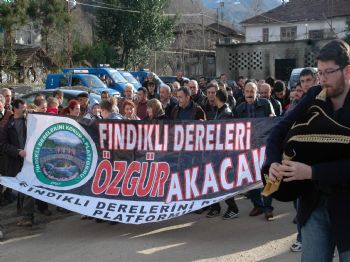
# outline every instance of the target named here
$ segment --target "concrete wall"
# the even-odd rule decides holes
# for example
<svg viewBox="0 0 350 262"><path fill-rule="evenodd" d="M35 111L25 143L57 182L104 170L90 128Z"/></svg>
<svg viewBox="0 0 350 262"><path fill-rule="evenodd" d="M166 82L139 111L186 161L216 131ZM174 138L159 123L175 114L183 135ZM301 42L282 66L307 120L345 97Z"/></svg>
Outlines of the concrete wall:
<svg viewBox="0 0 350 262"><path fill-rule="evenodd" d="M326 21L308 21L290 24L270 24L262 25L246 26L246 41L247 43L263 41L263 28L269 28L269 42L277 41L281 41L280 34L280 27L288 27L297 26L297 40L308 39L308 32L311 30L323 30L326 32L330 32L330 20ZM345 37L346 33L344 30L346 29L346 17L341 17L339 18L334 18L332 21L332 26L336 35L340 38Z"/></svg>
<svg viewBox="0 0 350 262"><path fill-rule="evenodd" d="M216 75L220 75L222 73L226 73L230 79L235 79L239 76L242 75L249 78L260 79L266 79L266 77L271 76L275 77L275 65L277 59L295 59L295 68L300 67L315 66L316 62L315 58L320 48L329 41L313 41L303 40L301 41L265 43L247 43L227 45L218 45L216 51ZM284 70L290 70L294 68L277 68Z"/></svg>

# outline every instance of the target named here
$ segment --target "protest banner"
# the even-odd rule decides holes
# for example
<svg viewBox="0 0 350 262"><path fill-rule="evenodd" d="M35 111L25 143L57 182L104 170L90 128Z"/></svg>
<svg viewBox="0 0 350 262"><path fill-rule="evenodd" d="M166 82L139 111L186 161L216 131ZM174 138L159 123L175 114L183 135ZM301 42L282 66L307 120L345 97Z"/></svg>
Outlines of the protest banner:
<svg viewBox="0 0 350 262"><path fill-rule="evenodd" d="M277 120L272 118L242 119L234 119L226 121L194 122L141 121L101 120L96 121L86 120L76 120L68 117L37 114L29 114L27 121L27 140L25 149L27 153L22 170L15 178L7 177L0 177L0 184L41 200L81 214L106 220L137 224L160 221L180 216L220 201L254 187L262 187L260 171L265 157L266 136Z"/></svg>

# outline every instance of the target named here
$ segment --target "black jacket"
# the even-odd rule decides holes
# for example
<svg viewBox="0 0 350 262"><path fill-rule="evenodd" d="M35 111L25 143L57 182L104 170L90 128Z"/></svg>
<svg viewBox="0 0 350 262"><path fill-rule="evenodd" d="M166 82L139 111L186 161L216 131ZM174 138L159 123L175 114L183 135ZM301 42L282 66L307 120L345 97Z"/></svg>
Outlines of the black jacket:
<svg viewBox="0 0 350 262"><path fill-rule="evenodd" d="M274 109L276 117L277 116L281 116L283 112L282 111L282 106L280 102L271 96L269 100L271 103Z"/></svg>
<svg viewBox="0 0 350 262"><path fill-rule="evenodd" d="M23 158L18 155L20 149L20 143L18 139L18 135L14 123L14 119L12 115L6 125L0 128L0 153L6 154L8 159L7 170L7 176L15 177L21 170L23 165ZM24 141L26 141L26 123L25 121L23 133L25 137L24 136Z"/></svg>
<svg viewBox="0 0 350 262"><path fill-rule="evenodd" d="M272 105L269 100L262 98L257 98L254 104L255 110L255 116L256 118L261 117L269 117L272 113L274 116L274 111ZM235 116L235 117L242 118L248 118L248 112L246 106L247 106L247 102L243 102L236 107Z"/></svg>
<svg viewBox="0 0 350 262"><path fill-rule="evenodd" d="M296 161L304 157L304 161L298 161L310 165L312 169L312 179L292 182L281 182L280 189L271 196L281 201L291 201L300 197L300 209L298 213L298 219L302 226L307 222L311 214L320 203L320 201L326 201L331 224L332 234L334 235L337 246L340 252L350 251L350 225L349 221L350 213L350 178L349 174L350 166L350 145L341 143L328 143L328 146L324 141L321 143L317 142L309 145L303 150L296 151ZM327 120L328 124L319 124L315 133L320 134L326 130L326 135L341 135L345 138L350 138L350 92L348 93L343 107L334 113L331 102L327 99L324 103L316 99L322 88L318 86L311 88L293 110L274 127L267 140L266 156L266 160L263 167L263 172L267 174L271 164L275 162L281 163L282 157L282 153L287 149L282 144L288 145L289 140L282 142L294 131L292 127L294 123L307 123L310 121L319 121L319 117L323 115L322 110L326 116L322 118ZM314 114L312 110L318 110L319 114ZM340 128L346 131L343 133L339 133ZM314 118L310 118L310 114L318 116ZM309 139L313 136L307 135Z"/></svg>
<svg viewBox="0 0 350 262"><path fill-rule="evenodd" d="M8 176L7 172L8 164L8 156L0 151L0 174L3 176ZM12 115L12 112L7 110L5 110L4 114L1 118L0 116L0 129L4 128L4 127L7 123L9 119ZM1 191L0 194L1 196ZM1 133L1 129L0 131ZM1 185L0 187L1 189Z"/></svg>
<svg viewBox="0 0 350 262"><path fill-rule="evenodd" d="M224 104L221 108L217 109L217 111L214 119L216 120L223 119L232 119L233 117L232 111L231 110L227 104Z"/></svg>
<svg viewBox="0 0 350 262"><path fill-rule="evenodd" d="M205 103L202 107L202 108L204 111L206 115L207 120L213 120L215 117L217 109L217 107L215 106L210 105L210 104L207 98L206 97Z"/></svg>
<svg viewBox="0 0 350 262"><path fill-rule="evenodd" d="M195 102L197 104L203 108L204 108L206 102L206 98L207 98L201 90L199 89L197 94L193 97L191 95L191 100Z"/></svg>
<svg viewBox="0 0 350 262"><path fill-rule="evenodd" d="M178 105L178 101L175 97L171 97L170 100L169 104L167 106L164 110L165 112L165 116L169 118L171 117L171 113L174 108Z"/></svg>
<svg viewBox="0 0 350 262"><path fill-rule="evenodd" d="M236 100L233 96L229 95L228 97L228 101L227 102L232 111L234 111L236 107L237 104Z"/></svg>
<svg viewBox="0 0 350 262"><path fill-rule="evenodd" d="M191 120L206 120L206 116L205 113L201 107L197 104L193 102L192 101L192 106L190 114L191 114ZM171 114L171 119L176 120L184 120L179 118L179 111L182 110L178 104L173 110Z"/></svg>

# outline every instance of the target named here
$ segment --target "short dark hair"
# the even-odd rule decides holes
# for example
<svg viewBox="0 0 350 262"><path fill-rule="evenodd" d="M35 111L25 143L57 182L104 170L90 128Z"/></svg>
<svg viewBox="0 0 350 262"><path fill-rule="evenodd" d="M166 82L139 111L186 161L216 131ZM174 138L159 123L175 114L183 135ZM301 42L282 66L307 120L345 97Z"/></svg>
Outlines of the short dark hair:
<svg viewBox="0 0 350 262"><path fill-rule="evenodd" d="M242 80L240 79L244 79L244 76L238 76L237 81Z"/></svg>
<svg viewBox="0 0 350 262"><path fill-rule="evenodd" d="M255 82L251 79L247 79L244 84L244 87L249 83Z"/></svg>
<svg viewBox="0 0 350 262"><path fill-rule="evenodd" d="M207 89L214 87L215 87L216 92L219 88L218 84L214 83L210 83L207 85Z"/></svg>
<svg viewBox="0 0 350 262"><path fill-rule="evenodd" d="M80 98L89 98L89 94L86 92L82 92L78 94L77 97Z"/></svg>
<svg viewBox="0 0 350 262"><path fill-rule="evenodd" d="M41 102L45 100L45 99L43 95L41 94L37 94L36 96L35 94L34 102L33 100L34 105L39 106L43 103Z"/></svg>
<svg viewBox="0 0 350 262"><path fill-rule="evenodd" d="M101 92L101 96L105 94L107 94L109 98L109 94L108 91L105 90Z"/></svg>
<svg viewBox="0 0 350 262"><path fill-rule="evenodd" d="M314 69L310 67L305 67L307 68L304 68L301 72L299 76L299 78L303 76L309 76L309 75L313 77L315 79L317 78L316 73L317 73Z"/></svg>
<svg viewBox="0 0 350 262"><path fill-rule="evenodd" d="M148 92L148 91L145 87L141 87L137 89L139 90L137 91L142 91L144 94L145 96Z"/></svg>
<svg viewBox="0 0 350 262"><path fill-rule="evenodd" d="M184 87L180 87L177 92L181 91L185 94L186 98L188 96L190 96L190 92L188 88Z"/></svg>
<svg viewBox="0 0 350 262"><path fill-rule="evenodd" d="M274 88L274 92L278 92L285 91L286 88L284 82L280 80L277 80L275 83Z"/></svg>
<svg viewBox="0 0 350 262"><path fill-rule="evenodd" d="M63 98L64 97L64 93L60 90L57 90L53 91L53 97L56 97L58 94L58 96Z"/></svg>
<svg viewBox="0 0 350 262"><path fill-rule="evenodd" d="M26 104L25 100L18 98L19 99L15 99L13 102L13 107L17 109L18 109L20 104L25 105Z"/></svg>
<svg viewBox="0 0 350 262"><path fill-rule="evenodd" d="M228 99L228 95L226 90L222 89L220 89L216 91L216 96L221 102L226 103Z"/></svg>
<svg viewBox="0 0 350 262"><path fill-rule="evenodd" d="M273 88L275 85L275 79L273 77L269 76L269 77L265 79L265 82L271 86Z"/></svg>
<svg viewBox="0 0 350 262"><path fill-rule="evenodd" d="M107 110L108 112L112 112L113 106L112 102L109 100L104 100L100 102L100 109Z"/></svg>
<svg viewBox="0 0 350 262"><path fill-rule="evenodd" d="M338 65L341 67L346 67L344 66L350 65L350 48L349 44L342 40L338 39L332 41L327 44L320 50L319 54L316 59L320 61L333 61Z"/></svg>

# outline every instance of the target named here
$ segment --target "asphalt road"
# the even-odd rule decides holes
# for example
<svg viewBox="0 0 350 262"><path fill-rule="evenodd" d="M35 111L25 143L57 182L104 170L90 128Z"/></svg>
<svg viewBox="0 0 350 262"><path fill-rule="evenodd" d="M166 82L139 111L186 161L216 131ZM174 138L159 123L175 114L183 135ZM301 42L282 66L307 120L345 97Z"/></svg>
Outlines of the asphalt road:
<svg viewBox="0 0 350 262"><path fill-rule="evenodd" d="M263 216L249 217L248 213L252 207L249 199L239 199L237 203L240 209L240 217L232 220L224 220L220 217L206 219L205 214L190 214L171 220L159 223L139 225L96 223L92 220L81 220L79 215L73 215L55 216L49 220L42 219L39 215L39 224L31 228L15 229L14 223L8 223L8 235L0 244L0 261L61 262L81 262L109 261L118 262L125 261L132 262L141 261L145 262L164 261L277 261L300 261L300 254L289 252L289 248L295 239L296 226L292 222L295 212L291 203L284 203L274 202L275 210L275 219L271 221L266 221Z"/></svg>

